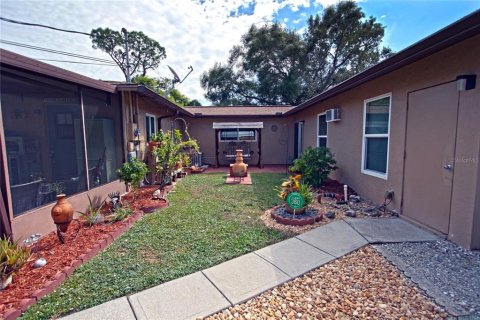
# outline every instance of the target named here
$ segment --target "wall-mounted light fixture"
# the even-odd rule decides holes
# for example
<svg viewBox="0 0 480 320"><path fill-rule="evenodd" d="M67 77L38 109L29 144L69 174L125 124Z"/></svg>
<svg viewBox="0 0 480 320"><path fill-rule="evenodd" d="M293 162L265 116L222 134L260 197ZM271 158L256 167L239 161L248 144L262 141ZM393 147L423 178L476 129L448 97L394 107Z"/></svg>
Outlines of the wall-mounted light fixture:
<svg viewBox="0 0 480 320"><path fill-rule="evenodd" d="M476 75L460 75L456 77L457 89L457 91L462 91L471 90L475 88L476 82Z"/></svg>

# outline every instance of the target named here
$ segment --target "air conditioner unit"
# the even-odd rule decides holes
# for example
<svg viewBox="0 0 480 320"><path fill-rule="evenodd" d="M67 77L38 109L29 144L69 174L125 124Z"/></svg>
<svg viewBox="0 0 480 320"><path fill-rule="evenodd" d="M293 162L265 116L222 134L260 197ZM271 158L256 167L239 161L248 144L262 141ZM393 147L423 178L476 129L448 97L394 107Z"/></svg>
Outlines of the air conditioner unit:
<svg viewBox="0 0 480 320"><path fill-rule="evenodd" d="M341 112L340 108L334 108L326 111L326 122L332 122L341 120Z"/></svg>

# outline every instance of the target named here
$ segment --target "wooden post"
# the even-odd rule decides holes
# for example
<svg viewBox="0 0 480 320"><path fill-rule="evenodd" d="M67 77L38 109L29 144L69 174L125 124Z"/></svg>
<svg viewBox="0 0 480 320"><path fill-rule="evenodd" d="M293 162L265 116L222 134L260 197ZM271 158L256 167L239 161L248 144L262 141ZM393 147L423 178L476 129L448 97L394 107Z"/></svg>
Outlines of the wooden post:
<svg viewBox="0 0 480 320"><path fill-rule="evenodd" d="M217 129L214 130L215 134L215 149L216 159L216 163L215 167L219 167L219 149L218 134L219 130Z"/></svg>
<svg viewBox="0 0 480 320"><path fill-rule="evenodd" d="M261 160L262 151L261 150L261 129L257 129L258 131L258 153L259 157L258 162L258 168L261 168L262 167Z"/></svg>

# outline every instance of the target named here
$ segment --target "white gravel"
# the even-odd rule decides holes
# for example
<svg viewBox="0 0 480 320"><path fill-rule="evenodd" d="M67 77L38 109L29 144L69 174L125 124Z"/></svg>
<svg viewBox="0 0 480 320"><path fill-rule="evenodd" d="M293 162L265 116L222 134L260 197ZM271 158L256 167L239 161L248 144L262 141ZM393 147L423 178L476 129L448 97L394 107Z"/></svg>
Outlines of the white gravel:
<svg viewBox="0 0 480 320"><path fill-rule="evenodd" d="M480 251L468 251L446 240L433 242L413 243L402 243L375 245L374 247L401 270L414 282L431 296L438 304L443 306L452 314L456 316L463 316L467 319L480 319Z"/></svg>

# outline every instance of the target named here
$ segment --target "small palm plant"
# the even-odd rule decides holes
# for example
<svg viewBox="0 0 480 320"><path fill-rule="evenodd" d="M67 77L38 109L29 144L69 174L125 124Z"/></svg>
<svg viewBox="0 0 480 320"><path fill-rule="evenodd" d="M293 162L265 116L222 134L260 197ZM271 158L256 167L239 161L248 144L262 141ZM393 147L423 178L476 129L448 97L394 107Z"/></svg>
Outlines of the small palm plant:
<svg viewBox="0 0 480 320"><path fill-rule="evenodd" d="M98 207L94 205L89 195L87 193L88 201L89 199L89 204L87 210L88 211L83 212L77 211L77 213L81 214L81 216L85 218L85 219L89 225L90 226L97 223L102 222L104 221L104 217L101 212L101 210L106 201L106 199L104 199L100 205Z"/></svg>
<svg viewBox="0 0 480 320"><path fill-rule="evenodd" d="M30 249L25 247L20 246L17 240L13 242L6 238L0 238L0 290L2 290L8 285L12 275L24 265L27 261L30 256Z"/></svg>

